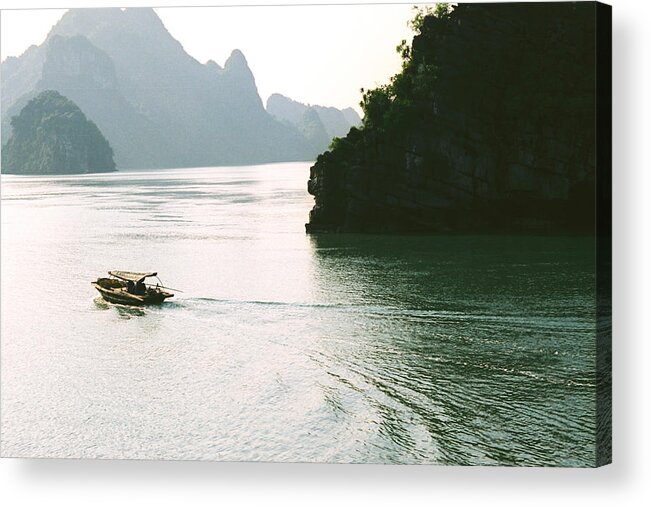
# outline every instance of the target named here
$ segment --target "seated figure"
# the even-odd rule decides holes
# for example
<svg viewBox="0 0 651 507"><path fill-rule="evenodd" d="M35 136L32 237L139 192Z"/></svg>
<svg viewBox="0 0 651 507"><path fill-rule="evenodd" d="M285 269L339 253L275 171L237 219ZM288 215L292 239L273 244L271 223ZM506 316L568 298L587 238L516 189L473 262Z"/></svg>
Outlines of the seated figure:
<svg viewBox="0 0 651 507"><path fill-rule="evenodd" d="M146 287L143 281L141 280L136 283L135 288L135 294L140 295L144 295L146 292Z"/></svg>

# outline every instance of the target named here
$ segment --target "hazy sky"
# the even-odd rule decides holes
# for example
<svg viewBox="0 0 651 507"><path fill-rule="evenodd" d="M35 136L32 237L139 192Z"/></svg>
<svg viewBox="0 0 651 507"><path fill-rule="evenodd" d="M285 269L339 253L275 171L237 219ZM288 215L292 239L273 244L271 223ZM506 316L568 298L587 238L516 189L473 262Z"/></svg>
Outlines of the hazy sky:
<svg viewBox="0 0 651 507"><path fill-rule="evenodd" d="M359 110L360 87L369 88L385 83L400 69L400 59L394 49L402 39L410 40L413 35L407 23L412 16L412 4L396 5L265 6L261 7L183 7L157 8L156 11L169 31L191 56L203 63L211 59L222 65L235 47L243 51L253 72L263 102L271 93L281 93L301 102L340 107L352 106ZM1 11L1 58L20 55L29 45L42 43L51 27L64 14L65 10L33 10Z"/></svg>

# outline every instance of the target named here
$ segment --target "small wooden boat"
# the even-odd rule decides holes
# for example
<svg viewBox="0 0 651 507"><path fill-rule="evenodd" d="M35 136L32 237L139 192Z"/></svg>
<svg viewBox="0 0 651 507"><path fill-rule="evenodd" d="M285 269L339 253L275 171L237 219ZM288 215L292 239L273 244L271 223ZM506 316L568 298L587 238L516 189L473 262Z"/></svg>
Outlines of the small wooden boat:
<svg viewBox="0 0 651 507"><path fill-rule="evenodd" d="M174 294L163 290L162 282L155 285L144 283L145 279L151 277L157 277L157 272L150 272L146 273L122 271L109 271L110 278L98 278L95 282L91 282L105 300L114 303L126 305L139 306L155 304L160 304L166 299L174 296Z"/></svg>

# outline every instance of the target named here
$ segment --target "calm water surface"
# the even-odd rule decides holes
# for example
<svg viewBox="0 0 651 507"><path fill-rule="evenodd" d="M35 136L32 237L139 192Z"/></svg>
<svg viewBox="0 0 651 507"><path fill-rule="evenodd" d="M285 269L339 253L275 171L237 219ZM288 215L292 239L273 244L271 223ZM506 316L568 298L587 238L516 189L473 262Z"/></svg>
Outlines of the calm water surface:
<svg viewBox="0 0 651 507"><path fill-rule="evenodd" d="M1 308L2 456L537 465L590 465L594 463L595 341L593 240L588 238L510 237L439 237L344 235L306 236L303 225L313 200L305 191L310 164L281 164L264 166L170 170L85 176L31 177L2 176ZM111 269L156 270L167 285L183 290L168 304L142 310L110 305L99 300L89 282Z"/></svg>

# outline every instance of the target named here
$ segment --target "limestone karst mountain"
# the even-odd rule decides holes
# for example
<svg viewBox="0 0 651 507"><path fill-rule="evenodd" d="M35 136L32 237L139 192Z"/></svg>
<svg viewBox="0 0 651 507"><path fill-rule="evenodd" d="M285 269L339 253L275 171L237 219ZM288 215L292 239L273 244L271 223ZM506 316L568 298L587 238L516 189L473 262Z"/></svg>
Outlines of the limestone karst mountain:
<svg viewBox="0 0 651 507"><path fill-rule="evenodd" d="M77 105L55 91L43 92L28 102L18 115L12 119L12 134L6 145L2 147L2 172L6 174L71 174L115 171L112 148L93 122L89 121Z"/></svg>
<svg viewBox="0 0 651 507"><path fill-rule="evenodd" d="M296 126L300 129L306 128L305 122L306 118L314 123L315 117L308 113L306 117L307 110L313 110L322 124L328 138L319 153L325 150L334 137L345 137L351 127L358 127L361 123L361 119L355 110L350 107L342 110L332 107L327 107L319 105L307 105L293 100L280 94L273 94L267 99L266 109L271 115L280 120L288 122Z"/></svg>
<svg viewBox="0 0 651 507"><path fill-rule="evenodd" d="M4 145L11 133L10 120L32 98L44 90L55 89L77 104L105 135L114 149L116 165L122 168L151 168L256 163L312 159L314 150L295 126L280 122L267 113L258 94L254 77L243 54L235 49L223 68L213 62L202 64L186 53L180 43L171 36L152 8L75 9L68 11L51 31L43 44L32 47L19 57L8 58L2 65L2 140Z"/></svg>

